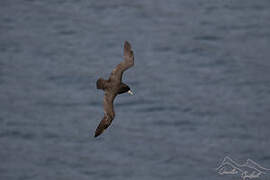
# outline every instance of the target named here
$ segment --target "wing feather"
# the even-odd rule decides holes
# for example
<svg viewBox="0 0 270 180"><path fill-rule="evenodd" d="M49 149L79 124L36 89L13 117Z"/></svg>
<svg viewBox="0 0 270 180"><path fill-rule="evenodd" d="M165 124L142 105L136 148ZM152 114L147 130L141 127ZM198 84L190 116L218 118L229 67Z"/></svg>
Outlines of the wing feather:
<svg viewBox="0 0 270 180"><path fill-rule="evenodd" d="M112 72L110 78L110 79L114 79L120 81L122 80L122 75L124 71L125 71L134 65L134 55L132 50L131 47L130 43L127 41L125 41L124 48L124 60L116 66L116 67Z"/></svg>
<svg viewBox="0 0 270 180"><path fill-rule="evenodd" d="M109 116L105 115L104 116L103 118L96 129L95 134L94 138L95 137L96 137L103 133L106 128L108 128L112 121L112 120Z"/></svg>
<svg viewBox="0 0 270 180"><path fill-rule="evenodd" d="M114 99L116 95L106 92L105 91L104 100L104 116L103 118L96 129L95 133L95 137L96 137L103 133L103 131L109 127L112 122L113 118L114 120L115 114L113 104Z"/></svg>

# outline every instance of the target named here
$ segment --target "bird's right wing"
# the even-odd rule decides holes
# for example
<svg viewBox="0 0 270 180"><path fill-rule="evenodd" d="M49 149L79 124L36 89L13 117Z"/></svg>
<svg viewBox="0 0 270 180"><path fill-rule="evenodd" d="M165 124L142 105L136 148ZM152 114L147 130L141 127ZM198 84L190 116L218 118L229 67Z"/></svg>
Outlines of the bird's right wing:
<svg viewBox="0 0 270 180"><path fill-rule="evenodd" d="M95 137L96 137L103 133L103 131L109 127L111 123L114 118L115 114L113 104L114 99L116 96L116 95L111 93L105 92L104 99L104 116L103 118L99 124L95 132Z"/></svg>
<svg viewBox="0 0 270 180"><path fill-rule="evenodd" d="M96 137L103 133L103 131L109 127L112 121L112 118L110 116L106 115L105 114L103 118L96 129L95 134L94 138L95 137Z"/></svg>
<svg viewBox="0 0 270 180"><path fill-rule="evenodd" d="M112 72L110 78L112 79L121 81L122 80L122 76L123 72L134 65L134 55L132 49L131 51L131 46L129 42L127 41L125 41L124 48L124 62L123 60L120 64L119 63L116 67Z"/></svg>

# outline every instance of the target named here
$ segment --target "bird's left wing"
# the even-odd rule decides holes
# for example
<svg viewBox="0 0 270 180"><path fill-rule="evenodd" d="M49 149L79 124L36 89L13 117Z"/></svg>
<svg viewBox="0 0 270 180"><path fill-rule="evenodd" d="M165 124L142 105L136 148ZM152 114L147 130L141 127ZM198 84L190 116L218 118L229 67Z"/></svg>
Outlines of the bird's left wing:
<svg viewBox="0 0 270 180"><path fill-rule="evenodd" d="M116 66L116 67L112 72L110 78L111 79L117 80L120 81L122 80L122 75L125 70L126 72L126 70L134 65L134 55L132 50L131 47L130 43L127 41L125 41L124 48L124 60Z"/></svg>

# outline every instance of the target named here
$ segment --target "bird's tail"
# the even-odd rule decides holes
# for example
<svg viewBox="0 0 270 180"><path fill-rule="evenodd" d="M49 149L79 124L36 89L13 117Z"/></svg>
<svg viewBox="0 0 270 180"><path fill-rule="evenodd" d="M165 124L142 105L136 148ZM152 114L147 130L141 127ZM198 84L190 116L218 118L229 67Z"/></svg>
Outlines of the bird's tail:
<svg viewBox="0 0 270 180"><path fill-rule="evenodd" d="M104 78L99 78L96 82L96 88L98 89L102 89L103 91L106 87L106 80L102 79Z"/></svg>

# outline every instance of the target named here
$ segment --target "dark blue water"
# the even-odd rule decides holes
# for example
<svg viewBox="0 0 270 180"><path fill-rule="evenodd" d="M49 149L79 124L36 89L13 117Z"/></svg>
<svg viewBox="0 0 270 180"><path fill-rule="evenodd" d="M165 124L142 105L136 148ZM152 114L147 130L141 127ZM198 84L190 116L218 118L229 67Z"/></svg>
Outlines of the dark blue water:
<svg viewBox="0 0 270 180"><path fill-rule="evenodd" d="M219 176L215 169L225 156L229 156L239 163L249 158L266 167L270 168L270 24L270 0L236 0L192 0L140 0L136 1L118 0L114 1L66 0L0 0L0 180L7 180L62 180L89 180L93 179L134 180L149 180L178 179L192 180L199 179L226 180L238 177L230 176ZM112 70L122 59L123 42L129 40L135 52L135 66L125 73L124 80L135 91L135 96L123 95L118 96L115 101L116 117L111 127L97 139L93 138L95 129L103 115L103 92L96 89L95 82L100 77L107 78Z"/></svg>

